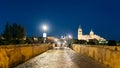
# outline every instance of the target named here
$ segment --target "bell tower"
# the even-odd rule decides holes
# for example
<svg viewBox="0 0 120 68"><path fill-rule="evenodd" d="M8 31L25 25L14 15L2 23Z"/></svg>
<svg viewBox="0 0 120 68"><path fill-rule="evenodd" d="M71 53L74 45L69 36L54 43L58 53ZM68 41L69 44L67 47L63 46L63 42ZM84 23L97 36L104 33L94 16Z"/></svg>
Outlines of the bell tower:
<svg viewBox="0 0 120 68"><path fill-rule="evenodd" d="M79 26L78 31L78 40L81 40L82 38L82 30L81 26Z"/></svg>
<svg viewBox="0 0 120 68"><path fill-rule="evenodd" d="M94 35L94 33L92 29L91 28L90 35L92 38Z"/></svg>

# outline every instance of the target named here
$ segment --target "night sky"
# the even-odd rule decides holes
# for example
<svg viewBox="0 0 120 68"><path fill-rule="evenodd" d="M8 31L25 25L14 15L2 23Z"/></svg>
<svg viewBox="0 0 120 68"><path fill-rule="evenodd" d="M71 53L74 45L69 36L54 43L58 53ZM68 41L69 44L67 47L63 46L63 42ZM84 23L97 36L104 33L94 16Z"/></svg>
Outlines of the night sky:
<svg viewBox="0 0 120 68"><path fill-rule="evenodd" d="M77 30L80 24L83 30L83 34L89 34L90 30L92 29L95 33L96 34L105 38L109 40L120 40L120 1L112 0L58 0L60 1L56 0L0 0L0 34L2 34L4 30L5 25L7 21L11 24L15 22L25 27L28 36L42 36L42 32L44 32L40 29L40 25L41 25L44 23L48 25L49 26L49 30L47 32L49 36L61 37L59 36L64 35L70 34L75 38L77 38Z"/></svg>

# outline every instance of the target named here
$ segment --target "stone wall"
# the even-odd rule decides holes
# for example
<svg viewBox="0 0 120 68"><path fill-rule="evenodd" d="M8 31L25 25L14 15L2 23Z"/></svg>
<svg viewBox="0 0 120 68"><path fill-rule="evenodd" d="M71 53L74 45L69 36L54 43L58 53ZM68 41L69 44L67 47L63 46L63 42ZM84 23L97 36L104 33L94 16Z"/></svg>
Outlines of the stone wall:
<svg viewBox="0 0 120 68"><path fill-rule="evenodd" d="M111 68L120 68L120 46L104 46L98 45L100 46L96 45L91 46L93 45L89 46L91 45L82 45L74 44L72 47L72 49L78 53L85 55L86 55L101 63L106 65Z"/></svg>
<svg viewBox="0 0 120 68"><path fill-rule="evenodd" d="M28 60L31 58L36 56L43 52L47 51L49 48L49 44L43 44L39 45L14 45L4 46L0 46L0 68L11 68L15 66Z"/></svg>

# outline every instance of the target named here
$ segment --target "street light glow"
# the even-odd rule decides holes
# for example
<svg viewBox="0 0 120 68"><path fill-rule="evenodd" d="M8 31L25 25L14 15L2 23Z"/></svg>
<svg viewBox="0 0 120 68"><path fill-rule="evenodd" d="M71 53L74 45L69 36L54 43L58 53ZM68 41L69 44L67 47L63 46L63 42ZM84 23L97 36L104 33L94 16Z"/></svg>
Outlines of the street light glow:
<svg viewBox="0 0 120 68"><path fill-rule="evenodd" d="M58 41L57 44L60 45L62 43Z"/></svg>
<svg viewBox="0 0 120 68"><path fill-rule="evenodd" d="M63 41L66 43L67 43L67 41Z"/></svg>
<svg viewBox="0 0 120 68"><path fill-rule="evenodd" d="M55 39L55 42L59 41L57 40L59 39Z"/></svg>
<svg viewBox="0 0 120 68"><path fill-rule="evenodd" d="M72 39L72 36L70 35L67 36L71 39Z"/></svg>
<svg viewBox="0 0 120 68"><path fill-rule="evenodd" d="M42 27L45 32L48 28L47 25L43 25Z"/></svg>

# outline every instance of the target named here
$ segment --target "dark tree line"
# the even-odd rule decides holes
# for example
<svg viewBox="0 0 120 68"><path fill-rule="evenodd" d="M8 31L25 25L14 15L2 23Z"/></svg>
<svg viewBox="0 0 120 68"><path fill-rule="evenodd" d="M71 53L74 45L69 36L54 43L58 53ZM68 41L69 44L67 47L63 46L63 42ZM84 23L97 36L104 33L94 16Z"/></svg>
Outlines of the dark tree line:
<svg viewBox="0 0 120 68"><path fill-rule="evenodd" d="M118 43L114 40L109 40L108 43L109 46L116 46L117 44Z"/></svg>
<svg viewBox="0 0 120 68"><path fill-rule="evenodd" d="M22 40L23 42L26 35L26 33L25 28L20 25L15 23L11 25L7 22L5 26L5 29L3 35L5 43L6 44L17 44L21 43Z"/></svg>

